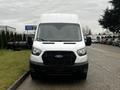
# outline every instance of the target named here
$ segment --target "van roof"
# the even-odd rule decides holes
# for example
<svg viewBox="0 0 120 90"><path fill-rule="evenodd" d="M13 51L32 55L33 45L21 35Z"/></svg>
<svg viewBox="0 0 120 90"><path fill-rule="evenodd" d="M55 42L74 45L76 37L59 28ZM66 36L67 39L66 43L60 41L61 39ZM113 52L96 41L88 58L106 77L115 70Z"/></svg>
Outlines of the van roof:
<svg viewBox="0 0 120 90"><path fill-rule="evenodd" d="M40 22L43 23L79 23L79 19L78 15L74 14L42 14L40 18Z"/></svg>

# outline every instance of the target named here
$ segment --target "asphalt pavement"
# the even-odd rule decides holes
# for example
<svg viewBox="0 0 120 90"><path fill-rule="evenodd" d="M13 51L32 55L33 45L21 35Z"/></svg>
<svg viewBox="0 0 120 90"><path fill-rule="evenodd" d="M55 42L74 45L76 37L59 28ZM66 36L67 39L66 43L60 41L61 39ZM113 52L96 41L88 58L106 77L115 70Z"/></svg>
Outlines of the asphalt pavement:
<svg viewBox="0 0 120 90"><path fill-rule="evenodd" d="M52 80L50 79L36 80L32 80L30 74L27 78L17 90L120 90L120 49L119 47L115 47L107 45L97 44L93 44L92 46L88 47L89 63L90 63L89 67L88 76L86 81L82 80L78 80L74 79L71 77L64 78L60 79L54 78Z"/></svg>

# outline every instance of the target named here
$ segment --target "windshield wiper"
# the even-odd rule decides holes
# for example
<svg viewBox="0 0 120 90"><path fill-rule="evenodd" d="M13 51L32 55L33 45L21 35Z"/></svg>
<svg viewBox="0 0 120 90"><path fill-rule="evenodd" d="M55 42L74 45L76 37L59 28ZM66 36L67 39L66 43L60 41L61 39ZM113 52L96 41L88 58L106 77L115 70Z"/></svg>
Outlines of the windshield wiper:
<svg viewBox="0 0 120 90"><path fill-rule="evenodd" d="M35 40L40 41L48 41L42 38L38 38Z"/></svg>
<svg viewBox="0 0 120 90"><path fill-rule="evenodd" d="M46 40L41 38L40 41L48 41Z"/></svg>

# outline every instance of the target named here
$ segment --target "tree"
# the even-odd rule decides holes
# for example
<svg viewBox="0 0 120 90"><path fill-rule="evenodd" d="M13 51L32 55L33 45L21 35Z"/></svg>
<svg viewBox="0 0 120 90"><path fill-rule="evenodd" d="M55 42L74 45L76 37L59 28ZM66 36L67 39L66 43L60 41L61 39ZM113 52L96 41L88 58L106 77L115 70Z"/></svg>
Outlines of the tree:
<svg viewBox="0 0 120 90"><path fill-rule="evenodd" d="M9 31L6 31L6 44L8 42L10 38L9 33Z"/></svg>
<svg viewBox="0 0 120 90"><path fill-rule="evenodd" d="M14 37L13 41L16 41L17 40L17 36L16 31L14 35L13 37Z"/></svg>
<svg viewBox="0 0 120 90"><path fill-rule="evenodd" d="M5 48L7 43L6 42L6 34L4 30L2 32L2 36L1 34L2 38L2 48Z"/></svg>
<svg viewBox="0 0 120 90"><path fill-rule="evenodd" d="M26 36L27 35L23 34L23 41L26 41Z"/></svg>
<svg viewBox="0 0 120 90"><path fill-rule="evenodd" d="M13 32L10 32L9 38L10 36L9 41L14 41L14 37Z"/></svg>
<svg viewBox="0 0 120 90"><path fill-rule="evenodd" d="M2 36L0 31L0 48L2 48Z"/></svg>
<svg viewBox="0 0 120 90"><path fill-rule="evenodd" d="M107 8L104 12L104 15L101 16L103 17L99 19L100 26L101 24L103 28L108 29L112 32L114 33L114 32L118 33L120 30L120 0L113 0L109 2L112 3L113 8L111 9Z"/></svg>
<svg viewBox="0 0 120 90"><path fill-rule="evenodd" d="M82 28L83 32L83 33L85 36L90 35L92 35L91 29L87 26Z"/></svg>
<svg viewBox="0 0 120 90"><path fill-rule="evenodd" d="M18 34L19 38L18 42L19 41L22 41L22 34Z"/></svg>
<svg viewBox="0 0 120 90"><path fill-rule="evenodd" d="M120 9L120 0L113 0L109 2L113 4L112 5L114 6L114 9Z"/></svg>
<svg viewBox="0 0 120 90"><path fill-rule="evenodd" d="M89 29L88 35L92 35L91 29Z"/></svg>

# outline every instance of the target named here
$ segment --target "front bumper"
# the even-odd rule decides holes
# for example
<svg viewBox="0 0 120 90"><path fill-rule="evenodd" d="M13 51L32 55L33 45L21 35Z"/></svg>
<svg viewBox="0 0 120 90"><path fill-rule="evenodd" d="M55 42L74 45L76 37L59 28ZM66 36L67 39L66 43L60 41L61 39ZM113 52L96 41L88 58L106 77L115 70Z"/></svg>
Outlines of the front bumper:
<svg viewBox="0 0 120 90"><path fill-rule="evenodd" d="M55 66L51 65L53 66L47 65L42 64L44 63L39 63L31 61L30 62L30 71L33 72L43 74L71 74L76 73L87 72L88 70L88 62L80 63L72 65L53 65Z"/></svg>

